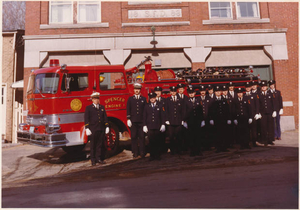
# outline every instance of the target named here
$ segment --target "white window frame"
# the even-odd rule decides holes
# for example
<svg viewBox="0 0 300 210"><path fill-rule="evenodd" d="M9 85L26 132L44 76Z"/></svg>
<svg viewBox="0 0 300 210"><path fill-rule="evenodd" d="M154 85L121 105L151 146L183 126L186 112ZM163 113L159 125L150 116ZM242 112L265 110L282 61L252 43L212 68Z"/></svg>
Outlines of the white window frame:
<svg viewBox="0 0 300 210"><path fill-rule="evenodd" d="M183 2L181 1L172 1L166 0L168 1L128 1L128 5L142 5L157 4L178 4Z"/></svg>
<svg viewBox="0 0 300 210"><path fill-rule="evenodd" d="M241 1L237 1L236 3L235 1L236 7L236 13L237 19L260 19L260 13L259 2L255 1L246 1L248 2ZM239 15L238 8L238 3L256 3L257 5L257 15L258 13L257 17L242 17Z"/></svg>
<svg viewBox="0 0 300 210"><path fill-rule="evenodd" d="M52 10L51 12L53 2L58 2L56 1L49 1L49 24L73 24L73 14L74 2L72 1L68 1L64 1L64 3L59 3L62 4L70 4L70 2L71 2L71 12L70 17L71 15L70 20L72 21L68 22L51 22L52 18ZM57 6L57 3L56 4Z"/></svg>
<svg viewBox="0 0 300 210"><path fill-rule="evenodd" d="M83 2L88 2L86 1L77 1L77 23L101 23L101 1L93 1L94 2L92 3L85 3ZM99 7L99 11L97 19L99 20L95 21L80 21L79 18L80 20L79 15L79 5L82 4L96 4L94 3L98 3ZM93 2L91 1L89 1L89 2Z"/></svg>
<svg viewBox="0 0 300 210"><path fill-rule="evenodd" d="M232 3L233 2L227 1L229 2L225 1L230 4L230 13L231 17L211 17L211 8L210 3L214 3L212 2L208 2L209 10L209 15L210 19L221 19L232 20L233 18ZM225 2L223 1L215 1L218 2Z"/></svg>

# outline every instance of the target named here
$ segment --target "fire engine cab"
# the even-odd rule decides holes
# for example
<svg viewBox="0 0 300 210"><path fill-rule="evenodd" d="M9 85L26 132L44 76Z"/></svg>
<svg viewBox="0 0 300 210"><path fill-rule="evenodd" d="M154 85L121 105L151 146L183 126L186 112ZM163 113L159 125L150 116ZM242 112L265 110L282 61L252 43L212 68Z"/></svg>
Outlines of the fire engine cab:
<svg viewBox="0 0 300 210"><path fill-rule="evenodd" d="M141 82L143 86L141 94L145 96L157 86L163 87L163 96L167 98L170 86L175 86L180 83L183 83L197 87L200 84L227 84L232 80L237 87L243 86L246 81L257 80L251 73L240 72L244 75L232 73L230 76L222 75L214 75L214 73L200 71L188 73L183 71L176 74L171 69L160 71L156 71L151 68L151 58L147 57L141 63L130 69L125 69L123 65L94 66L68 66L64 64L60 66L59 61L55 59L50 61L50 67L35 70L30 74L26 96L26 106L28 110L26 123L20 124L17 135L18 141L25 142L36 145L46 147L61 147L67 152L75 152L83 149L88 141L88 138L85 133L84 120L85 107L91 104L90 95L94 92L100 92L100 103L105 106L110 126L110 133L106 135L106 147L109 155L113 155L119 151L119 142L129 140L130 136L130 131L126 123L126 106L128 98L133 94L133 83L137 82ZM134 77L141 66L145 66L145 71L143 77Z"/></svg>

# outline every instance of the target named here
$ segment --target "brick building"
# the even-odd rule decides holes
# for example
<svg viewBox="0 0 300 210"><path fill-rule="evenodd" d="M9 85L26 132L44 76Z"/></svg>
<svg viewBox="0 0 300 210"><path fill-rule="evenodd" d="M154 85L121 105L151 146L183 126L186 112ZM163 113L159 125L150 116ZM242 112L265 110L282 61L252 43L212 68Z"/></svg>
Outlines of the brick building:
<svg viewBox="0 0 300 210"><path fill-rule="evenodd" d="M16 30L12 31L3 31L2 34L3 45L2 46L2 75L1 108L2 113L1 122L1 139L9 142L13 142L15 138L16 131L18 123L20 123L20 116L17 116L18 114L17 108L23 104L23 83L24 46L22 37L24 34L24 30Z"/></svg>
<svg viewBox="0 0 300 210"><path fill-rule="evenodd" d="M102 2L98 1L90 2L78 1L68 2L40 1L42 2L27 1L26 6L26 18L24 82L26 86L31 68L49 67L49 59L56 58L68 65L103 65L124 64L126 68L132 67L140 62L147 55L152 55L154 69L179 69L188 68L194 70L201 68L217 66L221 67L246 68L253 66L254 74L259 75L261 79L275 79L277 83L277 88L282 91L284 103L284 113L282 126L283 130L298 128L298 2L180 2L170 1L164 2L154 1ZM153 45L154 34L157 44Z"/></svg>

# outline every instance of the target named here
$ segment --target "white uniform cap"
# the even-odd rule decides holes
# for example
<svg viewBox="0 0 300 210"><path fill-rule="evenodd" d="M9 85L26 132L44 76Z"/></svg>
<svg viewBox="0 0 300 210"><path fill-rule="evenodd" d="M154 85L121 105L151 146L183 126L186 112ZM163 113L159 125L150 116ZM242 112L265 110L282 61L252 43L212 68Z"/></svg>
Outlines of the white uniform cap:
<svg viewBox="0 0 300 210"><path fill-rule="evenodd" d="M99 92L95 92L91 94L91 98L99 98L100 97L100 93Z"/></svg>
<svg viewBox="0 0 300 210"><path fill-rule="evenodd" d="M143 86L139 83L134 83L133 87L134 85L134 89L141 89L142 87Z"/></svg>

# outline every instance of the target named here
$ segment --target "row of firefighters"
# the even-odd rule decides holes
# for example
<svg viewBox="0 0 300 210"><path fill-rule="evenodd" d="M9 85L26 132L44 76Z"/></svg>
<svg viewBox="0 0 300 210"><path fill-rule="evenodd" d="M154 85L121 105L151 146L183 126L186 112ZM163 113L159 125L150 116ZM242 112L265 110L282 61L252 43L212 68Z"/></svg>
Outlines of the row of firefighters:
<svg viewBox="0 0 300 210"><path fill-rule="evenodd" d="M187 86L180 84L170 87L171 96L167 98L161 98L162 87L154 87L154 92L148 93L149 101L141 93L142 84L134 83L134 95L129 98L127 104L127 124L131 131L131 138L133 158L137 158L138 156L145 157L146 153L145 144L145 134L148 134L150 153L150 160L161 159L161 153L167 151L169 147L172 155L179 154L184 150L189 150L191 156L202 155L202 150L210 150L214 147L217 153L226 151L235 144L239 144L241 149L251 149L250 145L256 148L258 142L265 146L274 145L275 139L281 140L280 125L280 117L283 113L282 97L280 91L275 89L275 80L261 81L260 86L254 81L245 83L245 88L235 88L231 82L228 86L207 86L199 85L200 96L196 98L196 90L191 86ZM188 96L183 93L187 87ZM166 144L165 138L169 139L168 144Z"/></svg>

